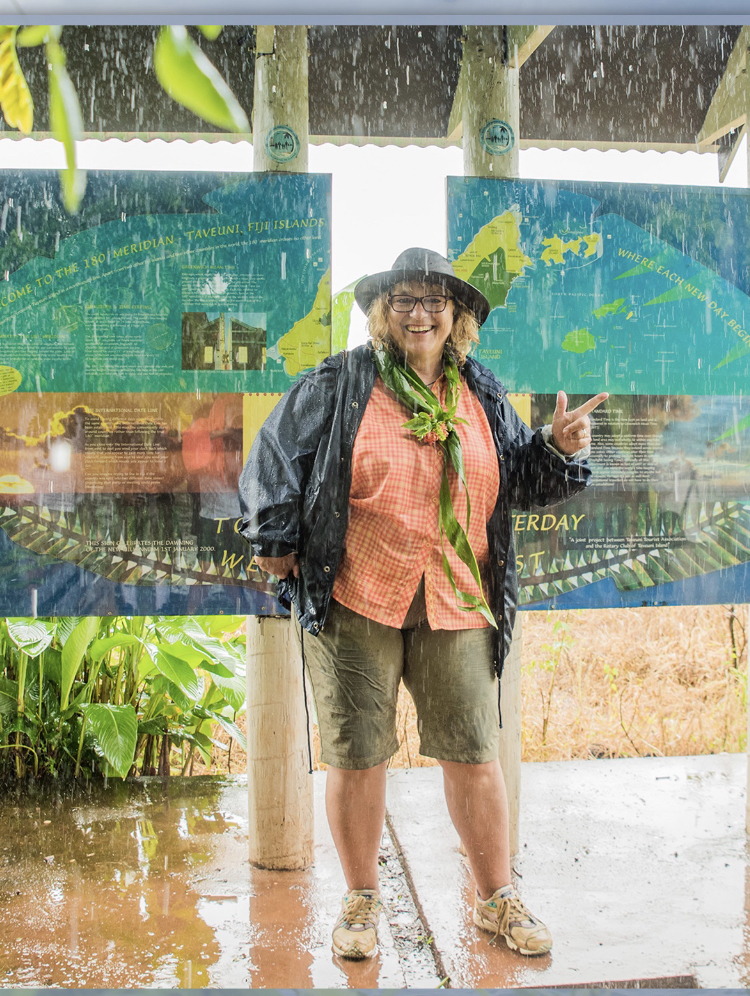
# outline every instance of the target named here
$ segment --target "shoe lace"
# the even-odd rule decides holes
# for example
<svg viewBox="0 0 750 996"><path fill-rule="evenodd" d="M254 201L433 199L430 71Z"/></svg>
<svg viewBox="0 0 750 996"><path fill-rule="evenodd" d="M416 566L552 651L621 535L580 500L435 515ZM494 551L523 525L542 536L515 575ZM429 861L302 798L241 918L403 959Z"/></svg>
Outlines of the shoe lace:
<svg viewBox="0 0 750 996"><path fill-rule="evenodd" d="M534 924L534 918L520 898L516 894L511 895L499 898L496 902L500 904L498 908L498 916L497 927L491 942L496 942L500 936L509 935L510 923L521 923L525 921Z"/></svg>
<svg viewBox="0 0 750 996"><path fill-rule="evenodd" d="M375 896L363 895L355 895L347 898L343 919L350 924L355 924L364 925L366 922L371 921L375 918L379 905L379 901Z"/></svg>

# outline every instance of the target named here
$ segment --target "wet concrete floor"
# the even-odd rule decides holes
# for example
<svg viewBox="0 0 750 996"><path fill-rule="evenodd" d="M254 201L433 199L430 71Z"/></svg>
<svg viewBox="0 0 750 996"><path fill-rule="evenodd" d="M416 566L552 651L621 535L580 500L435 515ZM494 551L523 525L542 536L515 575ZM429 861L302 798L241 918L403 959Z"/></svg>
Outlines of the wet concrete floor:
<svg viewBox="0 0 750 996"><path fill-rule="evenodd" d="M548 923L555 943L551 954L540 958L521 958L502 944L493 946L471 920L473 881L457 850L458 840L443 807L433 804L441 789L440 771L433 768L394 773L389 786L389 811L394 832L407 857L413 884L451 986L468 988L576 986L639 980L642 987L747 987L750 981L750 882L745 829L746 757L726 754L708 757L652 758L529 764L522 765L520 852L514 862L519 890L530 909Z"/></svg>
<svg viewBox="0 0 750 996"><path fill-rule="evenodd" d="M0 987L133 988L269 987L395 989L418 986L434 988L439 981L391 840L384 834L380 865L390 914L382 922L379 957L360 963L342 961L331 953L330 932L345 886L323 814L323 779L316 776L316 862L307 872L272 872L250 868L247 858L247 792L245 780L185 779L147 779L135 784L112 783L101 799L4 799L0 804Z"/></svg>
<svg viewBox="0 0 750 996"><path fill-rule="evenodd" d="M270 872L250 868L247 859L247 803L245 779L144 780L141 784L112 783L102 798L5 798L0 801L0 987L136 988L434 988L448 975L447 988L535 988L640 981L642 986L746 987L750 978L750 889L744 827L745 755L554 763L523 765L521 851L515 865L527 904L549 923L556 944L551 955L533 961L495 945L471 923L472 884L443 804L439 768L394 771L388 776L389 820L401 849L413 895L390 834L384 834L380 864L387 912L381 923L379 956L362 963L341 961L330 951L330 931L345 886L323 815L323 776L316 775L316 862L308 872Z"/></svg>

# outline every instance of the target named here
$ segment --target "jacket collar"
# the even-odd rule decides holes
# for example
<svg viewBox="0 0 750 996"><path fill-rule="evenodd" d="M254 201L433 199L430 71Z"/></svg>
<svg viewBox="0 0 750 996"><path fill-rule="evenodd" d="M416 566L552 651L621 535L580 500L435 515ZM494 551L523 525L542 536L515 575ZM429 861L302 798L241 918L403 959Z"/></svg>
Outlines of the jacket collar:
<svg viewBox="0 0 750 996"><path fill-rule="evenodd" d="M476 393L484 393L497 400L503 401L507 394L507 389L493 373L473 358L467 357L462 368L469 388Z"/></svg>

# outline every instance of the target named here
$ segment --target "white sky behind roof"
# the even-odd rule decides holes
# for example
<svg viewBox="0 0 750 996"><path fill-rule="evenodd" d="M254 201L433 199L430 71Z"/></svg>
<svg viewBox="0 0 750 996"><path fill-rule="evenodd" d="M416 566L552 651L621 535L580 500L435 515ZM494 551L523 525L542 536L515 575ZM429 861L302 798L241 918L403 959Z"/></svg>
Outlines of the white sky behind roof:
<svg viewBox="0 0 750 996"><path fill-rule="evenodd" d="M332 285L334 293L364 275L389 268L394 258L407 246L422 246L446 253L446 177L463 175L462 150L458 147L309 146L309 171L332 174ZM536 149L520 150L519 169L521 178L691 185L719 185L717 159L713 154L661 152ZM79 143L79 164L87 169L251 171L253 158L250 143L165 141L157 139L151 141L110 139L105 141L87 140ZM55 140L0 140L0 168L59 168L64 162L62 147ZM724 186L747 187L747 142L746 138L733 163ZM350 344L364 341L364 320L355 307Z"/></svg>

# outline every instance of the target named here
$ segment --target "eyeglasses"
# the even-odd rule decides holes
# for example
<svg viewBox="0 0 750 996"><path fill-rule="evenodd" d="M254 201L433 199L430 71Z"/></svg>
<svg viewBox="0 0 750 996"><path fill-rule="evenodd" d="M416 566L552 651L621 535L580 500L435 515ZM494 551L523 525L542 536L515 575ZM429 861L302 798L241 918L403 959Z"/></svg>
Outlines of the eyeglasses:
<svg viewBox="0 0 750 996"><path fill-rule="evenodd" d="M426 313L439 313L444 311L449 300L454 298L441 295L429 295L421 297L400 294L398 295L388 295L387 299L390 306L396 313L410 313L419 302Z"/></svg>

